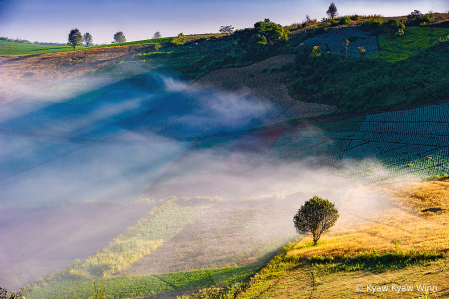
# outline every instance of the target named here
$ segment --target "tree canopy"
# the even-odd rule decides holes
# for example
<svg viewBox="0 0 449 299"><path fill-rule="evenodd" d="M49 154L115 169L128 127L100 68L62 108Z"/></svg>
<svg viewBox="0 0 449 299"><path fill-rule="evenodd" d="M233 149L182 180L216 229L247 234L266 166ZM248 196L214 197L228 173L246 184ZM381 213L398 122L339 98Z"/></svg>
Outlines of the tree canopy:
<svg viewBox="0 0 449 299"><path fill-rule="evenodd" d="M161 36L161 33L158 31L154 33L153 38L153 39L160 38L161 38L162 34Z"/></svg>
<svg viewBox="0 0 449 299"><path fill-rule="evenodd" d="M335 224L339 216L338 210L336 209L334 204L329 201L328 199L324 199L315 195L315 196L304 203L293 218L294 225L298 233L303 234L312 233L314 245L315 243L316 245L322 233L326 231Z"/></svg>
<svg viewBox="0 0 449 299"><path fill-rule="evenodd" d="M114 34L114 39L113 43L122 43L126 42L126 39L122 31L118 32Z"/></svg>
<svg viewBox="0 0 449 299"><path fill-rule="evenodd" d="M76 28L71 30L68 36L68 42L67 44L71 46L75 49L75 47L81 45L83 41L83 37L79 30Z"/></svg>
<svg viewBox="0 0 449 299"><path fill-rule="evenodd" d="M221 26L221 28L219 30L220 33L230 34L234 31L234 27L232 25L228 25L226 26Z"/></svg>
<svg viewBox="0 0 449 299"><path fill-rule="evenodd" d="M332 2L329 7L327 11L326 12L327 15L332 19L337 16L337 8L335 4L335 3Z"/></svg>
<svg viewBox="0 0 449 299"><path fill-rule="evenodd" d="M86 44L86 46L89 46L92 42L93 41L92 37L90 33L87 32L83 35L84 41Z"/></svg>
<svg viewBox="0 0 449 299"><path fill-rule="evenodd" d="M264 19L266 20L255 23L254 28L253 40L255 41L257 47L262 48L269 46L273 46L280 43L288 40L289 34L290 32L282 27L282 26L273 22L268 19Z"/></svg>

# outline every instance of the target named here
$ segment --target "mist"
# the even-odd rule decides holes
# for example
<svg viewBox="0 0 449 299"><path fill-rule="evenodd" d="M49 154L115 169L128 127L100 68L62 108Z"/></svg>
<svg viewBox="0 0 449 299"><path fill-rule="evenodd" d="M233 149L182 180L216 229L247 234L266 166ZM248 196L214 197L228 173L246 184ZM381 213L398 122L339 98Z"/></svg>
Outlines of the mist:
<svg viewBox="0 0 449 299"><path fill-rule="evenodd" d="M146 214L160 200L174 195L179 198L203 196L222 199L191 227L196 237L185 231L134 265L121 270L126 274L149 274L249 264L268 258L281 246L297 237L291 218L304 201L314 195L327 197L339 207L344 207L350 197L351 207L386 207L386 199L369 191L372 181L390 177L388 170L376 160L352 160L336 154L329 155L341 142L349 145L344 134L335 140L313 126L289 133L279 130L251 131L252 127L270 124L283 108L243 92L230 93L199 86L193 87L175 78L158 73L137 71L134 76L128 78L92 81L86 88L83 77L65 83L65 88L44 87L35 94L27 90L21 90L22 98L0 106L0 209L5 214L0 221L0 249L0 280L7 288L20 288L38 278L60 270L77 258L84 259L107 245L113 238ZM350 176L367 165L376 171L369 177ZM216 230L234 235L223 248ZM196 243L184 253L180 244ZM24 239L31 240L28 247L17 246ZM348 228L357 221L347 220L344 225ZM314 153L306 150L314 146L318 149ZM190 257L180 261L179 254ZM203 254L212 257L204 261ZM362 196L353 197L354 192Z"/></svg>

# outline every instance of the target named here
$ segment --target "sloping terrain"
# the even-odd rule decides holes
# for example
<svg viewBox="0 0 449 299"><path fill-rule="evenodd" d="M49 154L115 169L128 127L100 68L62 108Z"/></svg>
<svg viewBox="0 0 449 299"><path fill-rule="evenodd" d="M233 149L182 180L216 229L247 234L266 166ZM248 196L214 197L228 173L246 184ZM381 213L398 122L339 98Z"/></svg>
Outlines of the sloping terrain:
<svg viewBox="0 0 449 299"><path fill-rule="evenodd" d="M295 55L287 54L272 57L261 62L255 63L249 66L237 68L228 68L212 71L195 82L194 86L213 86L222 89L241 93L245 94L250 93L261 99L273 102L283 106L287 109L272 120L277 122L291 118L298 118L330 113L335 110L335 106L311 103L307 103L295 100L289 96L284 80L286 76L286 72L281 70L282 66L294 60Z"/></svg>
<svg viewBox="0 0 449 299"><path fill-rule="evenodd" d="M130 46L121 46L105 48L98 48L79 51L56 53L33 55L8 55L0 56L0 64L1 68L0 75L0 104L11 102L19 98L30 95L36 92L55 85L55 83L60 83L80 76L108 65L129 59L137 53L146 52L150 50L154 50L154 45L134 45ZM86 85L92 82L85 82Z"/></svg>
<svg viewBox="0 0 449 299"><path fill-rule="evenodd" d="M353 193L340 207L340 217L336 225L329 233L322 236L317 246L313 246L311 238L305 238L286 249L283 256L279 256L270 262L271 265L255 276L244 293L240 294L237 298L302 298L307 297L318 298L410 298L425 295L444 299L449 295L447 254L449 249L449 209L449 181L443 182L422 182L395 184L373 187L369 192Z"/></svg>

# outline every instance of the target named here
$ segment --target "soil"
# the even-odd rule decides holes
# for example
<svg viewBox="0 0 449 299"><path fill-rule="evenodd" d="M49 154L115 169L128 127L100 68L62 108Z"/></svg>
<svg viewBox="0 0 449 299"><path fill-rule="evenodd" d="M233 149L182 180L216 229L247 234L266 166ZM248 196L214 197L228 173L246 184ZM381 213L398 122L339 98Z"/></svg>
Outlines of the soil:
<svg viewBox="0 0 449 299"><path fill-rule="evenodd" d="M90 72L123 60L128 60L138 53L144 53L154 49L154 45L133 45L129 46L123 46L100 48L68 52L42 54L36 55L0 55L0 105L5 103L10 102L52 85L63 80L69 80Z"/></svg>

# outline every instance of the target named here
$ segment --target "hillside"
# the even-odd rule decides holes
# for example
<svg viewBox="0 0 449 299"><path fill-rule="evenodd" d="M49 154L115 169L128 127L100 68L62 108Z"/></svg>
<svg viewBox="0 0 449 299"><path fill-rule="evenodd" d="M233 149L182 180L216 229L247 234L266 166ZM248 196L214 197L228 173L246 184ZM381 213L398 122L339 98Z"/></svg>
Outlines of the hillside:
<svg viewBox="0 0 449 299"><path fill-rule="evenodd" d="M449 296L446 284L449 212L448 181L423 181L445 178L449 172L449 131L448 14L423 15L429 22L410 21L406 17L348 16L325 22L312 21L284 28L267 19L254 26L225 35L182 36L66 52L31 55L1 56L0 135L0 210L9 216L1 219L0 240L9 244L0 251L0 281L9 289L27 286L28 298L85 298L92 295L92 277L106 288L106 298L173 298L178 295L194 298L364 298L368 296L392 298L424 295L419 289L404 293L357 293L356 285L426 285L438 288L437 296ZM315 194L332 199L342 214L335 227L321 238L318 246L312 246L310 238L296 235L291 219L303 202ZM405 21L404 35L390 35L387 30L388 19ZM279 39L269 41L270 31L259 28L275 28ZM31 242L25 249L12 233ZM363 45L365 56L357 51ZM345 49L341 41L350 40Z"/></svg>
<svg viewBox="0 0 449 299"><path fill-rule="evenodd" d="M247 287L237 298L332 298L418 298L430 298L434 296L445 299L449 294L447 286L448 277L447 251L448 245L448 194L449 181L439 182L411 183L373 187L370 191L372 199L360 206L362 193L358 193L356 198L351 198L340 207L342 221L320 240L318 246L312 246L311 238L305 238L284 248L283 252L275 258L249 282ZM362 286L361 291L356 290L357 285ZM413 289L403 290L402 286ZM377 204L372 206L375 199Z"/></svg>

